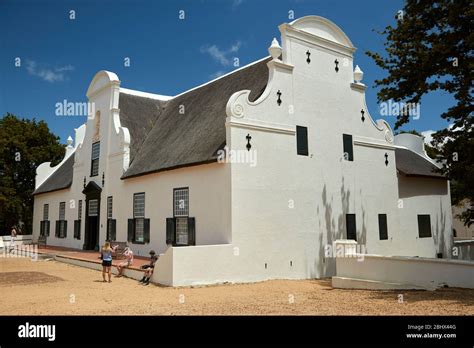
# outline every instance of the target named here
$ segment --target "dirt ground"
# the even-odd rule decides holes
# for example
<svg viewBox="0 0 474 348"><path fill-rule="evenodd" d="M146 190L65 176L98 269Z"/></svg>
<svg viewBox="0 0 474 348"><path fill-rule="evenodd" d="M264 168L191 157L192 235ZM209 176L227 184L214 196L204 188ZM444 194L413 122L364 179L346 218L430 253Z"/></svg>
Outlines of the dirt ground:
<svg viewBox="0 0 474 348"><path fill-rule="evenodd" d="M17 258L0 258L0 315L103 315L107 314L122 315L474 315L474 290L446 288L435 291L376 291L331 289L330 280L306 280L300 281L278 280L249 284L223 285L199 287L175 288L163 287L154 285L144 286L132 279L113 277L112 283L103 283L100 272L55 261L33 261Z"/></svg>

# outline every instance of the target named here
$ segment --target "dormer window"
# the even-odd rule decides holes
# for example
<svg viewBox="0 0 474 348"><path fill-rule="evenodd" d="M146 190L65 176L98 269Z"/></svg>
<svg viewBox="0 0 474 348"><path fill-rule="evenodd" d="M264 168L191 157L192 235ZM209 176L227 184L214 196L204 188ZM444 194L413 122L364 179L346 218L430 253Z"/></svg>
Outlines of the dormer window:
<svg viewBox="0 0 474 348"><path fill-rule="evenodd" d="M99 171L99 167L100 147L100 142L96 142L92 144L91 166L91 176L97 176Z"/></svg>

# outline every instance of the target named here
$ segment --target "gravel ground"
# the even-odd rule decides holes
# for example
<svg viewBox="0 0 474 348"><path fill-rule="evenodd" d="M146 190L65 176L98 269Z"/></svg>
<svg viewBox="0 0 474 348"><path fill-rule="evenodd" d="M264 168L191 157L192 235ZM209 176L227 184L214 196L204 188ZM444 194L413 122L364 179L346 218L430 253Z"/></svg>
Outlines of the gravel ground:
<svg viewBox="0 0 474 348"><path fill-rule="evenodd" d="M31 261L27 259L0 258L0 290L1 294L0 315L104 315L108 314L121 315L474 315L474 290L449 288L432 291L377 291L332 289L330 280L275 280L249 284L229 284L203 287L171 288L152 285L144 286L131 279L113 277L112 283L102 283L101 272L53 261ZM400 295L403 295L403 303L399 303Z"/></svg>

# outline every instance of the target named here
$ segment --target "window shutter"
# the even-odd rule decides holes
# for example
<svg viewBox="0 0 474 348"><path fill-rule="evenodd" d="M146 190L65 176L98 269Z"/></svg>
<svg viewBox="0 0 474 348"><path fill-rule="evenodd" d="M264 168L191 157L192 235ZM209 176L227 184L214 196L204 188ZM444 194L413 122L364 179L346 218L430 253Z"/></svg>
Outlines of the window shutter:
<svg viewBox="0 0 474 348"><path fill-rule="evenodd" d="M300 155L308 156L308 140L307 127L297 126L296 127L297 147L297 154Z"/></svg>
<svg viewBox="0 0 474 348"><path fill-rule="evenodd" d="M116 219L110 219L111 228L110 239L112 241L116 241Z"/></svg>
<svg viewBox="0 0 474 348"><path fill-rule="evenodd" d="M166 221L166 243L167 245L171 244L174 245L175 243L175 218L167 218Z"/></svg>
<svg viewBox="0 0 474 348"><path fill-rule="evenodd" d="M129 242L133 242L134 238L134 219L128 219L128 223L127 240Z"/></svg>
<svg viewBox="0 0 474 348"><path fill-rule="evenodd" d="M44 221L40 221L40 236L44 236L45 234L45 226Z"/></svg>
<svg viewBox="0 0 474 348"><path fill-rule="evenodd" d="M379 239L382 240L387 240L388 238L387 218L387 215L385 214L380 214L378 215L379 229Z"/></svg>
<svg viewBox="0 0 474 348"><path fill-rule="evenodd" d="M347 134L343 134L343 145L344 159L349 161L353 161L353 142L352 135Z"/></svg>
<svg viewBox="0 0 474 348"><path fill-rule="evenodd" d="M351 239L357 241L356 224L356 215L354 214L346 214L346 223L347 239Z"/></svg>
<svg viewBox="0 0 474 348"><path fill-rule="evenodd" d="M425 238L430 237L432 236L431 232L431 228L430 215L418 215L418 224L419 234L419 238Z"/></svg>
<svg viewBox="0 0 474 348"><path fill-rule="evenodd" d="M189 217L188 220L188 244L191 245L196 245L195 230L195 218L193 217Z"/></svg>
<svg viewBox="0 0 474 348"><path fill-rule="evenodd" d="M64 238L67 238L67 220L65 220L63 221L64 225Z"/></svg>
<svg viewBox="0 0 474 348"><path fill-rule="evenodd" d="M50 236L50 222L48 219L46 222L46 236Z"/></svg>
<svg viewBox="0 0 474 348"><path fill-rule="evenodd" d="M144 242L146 243L150 243L150 219L144 219Z"/></svg>
<svg viewBox="0 0 474 348"><path fill-rule="evenodd" d="M56 222L55 237L59 237L60 226L60 222L58 219Z"/></svg>
<svg viewBox="0 0 474 348"><path fill-rule="evenodd" d="M81 220L75 220L74 223L74 238L76 239L80 239L80 232L81 224Z"/></svg>

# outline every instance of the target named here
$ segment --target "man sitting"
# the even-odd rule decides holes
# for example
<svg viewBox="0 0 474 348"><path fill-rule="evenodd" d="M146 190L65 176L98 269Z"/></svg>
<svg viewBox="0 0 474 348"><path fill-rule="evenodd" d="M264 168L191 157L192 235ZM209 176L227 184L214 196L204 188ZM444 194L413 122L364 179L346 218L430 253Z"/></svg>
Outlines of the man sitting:
<svg viewBox="0 0 474 348"><path fill-rule="evenodd" d="M133 263L133 251L128 247L126 247L123 253L126 259L122 262L117 265L117 268L118 272L117 277L121 277L123 275L124 269L130 267Z"/></svg>
<svg viewBox="0 0 474 348"><path fill-rule="evenodd" d="M158 259L158 257L155 252L154 250L151 250L149 254L150 254L150 263L142 266L141 268L146 270L145 271L143 278L138 282L145 284L143 285L149 285L150 279L153 273L155 264Z"/></svg>

